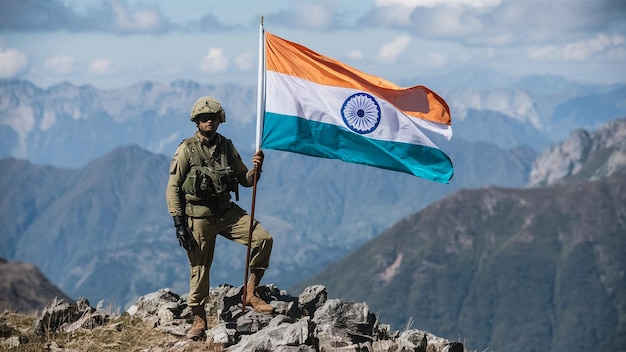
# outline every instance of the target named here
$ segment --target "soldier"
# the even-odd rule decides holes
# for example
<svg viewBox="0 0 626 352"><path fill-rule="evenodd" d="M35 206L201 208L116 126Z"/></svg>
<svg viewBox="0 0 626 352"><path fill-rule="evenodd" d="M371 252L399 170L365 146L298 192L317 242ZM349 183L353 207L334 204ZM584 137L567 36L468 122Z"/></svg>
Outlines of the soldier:
<svg viewBox="0 0 626 352"><path fill-rule="evenodd" d="M248 188L253 185L254 171L258 168L258 179L265 155L259 149L252 158L253 168L249 170L243 162L232 141L217 133L218 126L227 119L219 101L212 97L206 96L198 99L191 110L190 119L197 125L197 130L192 137L184 140L177 148L171 162L169 179L166 190L166 197L169 211L173 218L179 243L187 252L191 270L188 303L193 312L194 322L188 334L189 338L196 340L204 337L207 326L205 306L209 298L209 273L213 258L216 236L220 235L235 242L247 245L251 218L244 210L231 200L231 192L235 193L238 201L238 184ZM250 273L246 295L247 304L251 304L255 311L266 313L273 313L273 307L254 294L255 290L268 266L273 242L271 235L255 219L251 242Z"/></svg>

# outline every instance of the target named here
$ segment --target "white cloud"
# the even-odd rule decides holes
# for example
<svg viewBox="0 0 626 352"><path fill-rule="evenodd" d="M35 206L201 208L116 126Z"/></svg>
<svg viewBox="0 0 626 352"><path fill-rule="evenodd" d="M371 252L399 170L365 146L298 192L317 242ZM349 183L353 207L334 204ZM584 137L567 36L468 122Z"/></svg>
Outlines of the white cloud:
<svg viewBox="0 0 626 352"><path fill-rule="evenodd" d="M443 67L448 63L448 59L444 54L438 53L430 53L428 56L428 62L431 67L438 68Z"/></svg>
<svg viewBox="0 0 626 352"><path fill-rule="evenodd" d="M622 61L626 60L626 47L618 47L620 48L615 48L607 50L606 58L611 61Z"/></svg>
<svg viewBox="0 0 626 352"><path fill-rule="evenodd" d="M483 31L484 24L476 15L462 8L443 8L441 7L430 12L430 23L427 25L436 25L438 28L432 28L431 31L435 31L439 35L456 35L461 33L465 33L464 35L475 33L479 33Z"/></svg>
<svg viewBox="0 0 626 352"><path fill-rule="evenodd" d="M227 69L229 65L229 61L228 57L224 56L223 49L219 48L210 48L208 53L203 59L201 63L200 68L202 72L213 73L223 72Z"/></svg>
<svg viewBox="0 0 626 352"><path fill-rule="evenodd" d="M249 71L253 69L257 63L257 55L255 55L255 53L251 51L248 51L244 53L239 55L234 59L235 63L235 64L239 70L244 71Z"/></svg>
<svg viewBox="0 0 626 352"><path fill-rule="evenodd" d="M111 72L111 66L112 64L110 60L106 59L99 59L92 61L89 67L90 74L91 73L97 75L104 75Z"/></svg>
<svg viewBox="0 0 626 352"><path fill-rule="evenodd" d="M28 68L28 61L25 54L20 51L16 49L10 49L4 50L0 49L0 79L7 79L16 78L20 76L26 72Z"/></svg>
<svg viewBox="0 0 626 352"><path fill-rule="evenodd" d="M359 60L363 58L364 56L363 52L362 52L359 50L352 50L354 51L350 51L347 56L350 58L355 59L359 59Z"/></svg>
<svg viewBox="0 0 626 352"><path fill-rule="evenodd" d="M528 57L533 59L547 61L559 60L572 61L578 61L580 62L589 60L595 57L599 57L620 60L624 59L624 52L626 52L626 40L624 36L616 34L612 36L608 36L604 34L598 34L597 36L588 40L583 40L563 45L556 45L534 46L528 50Z"/></svg>
<svg viewBox="0 0 626 352"><path fill-rule="evenodd" d="M147 8L132 10L129 7L124 1L111 1L110 4L114 16L112 20L113 24L115 30L122 33L132 33L137 32L141 33L157 31L163 29L164 25L161 15L153 9Z"/></svg>
<svg viewBox="0 0 626 352"><path fill-rule="evenodd" d="M461 5L473 7L478 8L495 6L501 3L501 0L376 0L374 5L378 7L391 6L397 6L397 5L414 8L417 7L432 7L443 4L448 5Z"/></svg>
<svg viewBox="0 0 626 352"><path fill-rule="evenodd" d="M65 1L61 0L35 1L1 1L0 22L3 28L20 31L30 31L34 32L66 30L72 32L111 32L119 34L140 33L161 33L175 28L160 12L151 1L149 5L129 6L128 2L135 3L135 0L109 0L91 1L71 0Z"/></svg>
<svg viewBox="0 0 626 352"><path fill-rule="evenodd" d="M349 21L345 15L341 15L336 12L339 1L335 0L318 0L316 1L306 0L304 1L294 1L288 8L271 13L266 16L267 22L292 28L322 30L330 30L338 28L346 27Z"/></svg>
<svg viewBox="0 0 626 352"><path fill-rule="evenodd" d="M622 33L626 27L623 17L626 12L626 7L617 4L618 0L600 0L591 2L587 0L553 0L542 3L539 8L537 1L493 0L376 0L375 7L358 21L359 25L387 27L409 30L416 36L425 39L445 40L472 46L498 46L535 45L545 43L556 44L575 41L602 33Z"/></svg>
<svg viewBox="0 0 626 352"><path fill-rule="evenodd" d="M374 8L362 19L365 23L384 26L407 28L413 27L419 35L438 36L462 33L474 30L466 26L476 27L478 20L475 14L485 13L488 9L496 7L501 4L502 0L376 0Z"/></svg>
<svg viewBox="0 0 626 352"><path fill-rule="evenodd" d="M379 50L377 54L378 59L383 62L387 63L391 63L395 62L400 55L404 53L410 42L411 38L407 35L403 35L398 37L391 42L382 46Z"/></svg>
<svg viewBox="0 0 626 352"><path fill-rule="evenodd" d="M579 41L565 46L563 58L566 60L584 61L597 54L601 54L611 49L620 48L618 47L624 48L624 37L620 35L614 35L610 37L603 34L600 34L593 38L587 41Z"/></svg>
<svg viewBox="0 0 626 352"><path fill-rule="evenodd" d="M376 17L375 22L386 26L399 27L408 27L411 23L410 16L414 7L410 6L400 5L395 6L385 6L375 9L373 17Z"/></svg>
<svg viewBox="0 0 626 352"><path fill-rule="evenodd" d="M67 55L59 55L46 59L43 66L54 74L64 75L70 73L74 70L74 57Z"/></svg>
<svg viewBox="0 0 626 352"><path fill-rule="evenodd" d="M320 2L301 2L296 4L295 9L295 13L297 18L296 22L305 28L316 29L325 29L329 27L333 24L333 8L328 3Z"/></svg>

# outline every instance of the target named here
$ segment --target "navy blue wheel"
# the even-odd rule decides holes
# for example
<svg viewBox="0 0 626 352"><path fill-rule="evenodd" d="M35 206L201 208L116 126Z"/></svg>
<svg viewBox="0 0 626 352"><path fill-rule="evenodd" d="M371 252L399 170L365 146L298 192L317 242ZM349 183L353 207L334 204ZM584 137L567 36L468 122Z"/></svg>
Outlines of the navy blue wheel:
<svg viewBox="0 0 626 352"><path fill-rule="evenodd" d="M381 108L373 96L366 93L356 93L347 98L343 104L341 110L342 119L348 128L353 131L360 134L366 134L375 130L379 125L381 117Z"/></svg>

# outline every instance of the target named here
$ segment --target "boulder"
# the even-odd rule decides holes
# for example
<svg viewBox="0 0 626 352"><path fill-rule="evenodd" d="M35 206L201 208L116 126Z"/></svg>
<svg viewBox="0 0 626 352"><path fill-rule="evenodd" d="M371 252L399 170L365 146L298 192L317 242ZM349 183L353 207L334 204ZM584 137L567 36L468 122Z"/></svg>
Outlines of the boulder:
<svg viewBox="0 0 626 352"><path fill-rule="evenodd" d="M305 352L312 351L382 351L463 352L463 346L460 342L452 341L415 329L391 332L388 325L380 323L375 315L364 302L352 302L335 299L328 299L327 289L321 285L308 286L299 296L293 296L272 285L261 286L257 289L259 296L275 308L274 314L259 314L248 307L242 308L241 300L243 286L238 287L224 285L210 290L211 302L206 306L207 314L217 318L217 323L207 331L207 341L216 344L221 344L226 352L261 351ZM168 289L164 289L141 297L129 308L128 313L139 317L159 330L183 337L191 326L192 318L190 310L187 306L186 297L178 295Z"/></svg>
<svg viewBox="0 0 626 352"><path fill-rule="evenodd" d="M65 302L61 299L54 298L50 304L45 307L34 322L31 329L33 333L40 334L44 334L60 332L72 332L81 328L85 329L89 329L106 324L111 319L110 315L91 307L88 300L84 298L80 298L75 304L70 302Z"/></svg>
<svg viewBox="0 0 626 352"><path fill-rule="evenodd" d="M329 299L326 288L321 285L308 286L299 296L293 296L272 285L261 286L257 289L259 296L276 309L272 314L257 313L249 307L242 307L243 286L223 285L210 290L210 301L206 306L207 313L215 322L207 332L207 344L219 344L224 352L265 351L296 352L330 351L413 352L463 352L464 348L460 342L450 341L427 332L414 329L391 332L389 325L380 323L375 314L370 311L366 303ZM169 289L165 288L141 297L127 310L127 314L142 319L150 326L163 332L180 337L181 349L189 342L185 336L193 321L191 310L187 304L187 297L179 295ZM32 326L33 332L39 334L74 331L80 329L91 329L115 320L120 317L106 314L100 309L91 307L86 299L81 298L75 304L55 298L41 313ZM20 337L12 333L10 337L2 340L2 346L8 348L21 345Z"/></svg>

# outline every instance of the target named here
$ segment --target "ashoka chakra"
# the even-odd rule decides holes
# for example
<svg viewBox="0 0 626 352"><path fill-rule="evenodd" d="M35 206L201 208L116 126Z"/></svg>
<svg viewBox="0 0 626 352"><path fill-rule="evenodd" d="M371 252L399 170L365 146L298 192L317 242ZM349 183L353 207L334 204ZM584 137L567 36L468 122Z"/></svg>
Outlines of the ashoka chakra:
<svg viewBox="0 0 626 352"><path fill-rule="evenodd" d="M347 98L342 107L341 110L342 119L348 128L353 131L360 134L366 134L375 130L379 124L381 117L381 110L379 105L372 95L365 93L356 93Z"/></svg>

